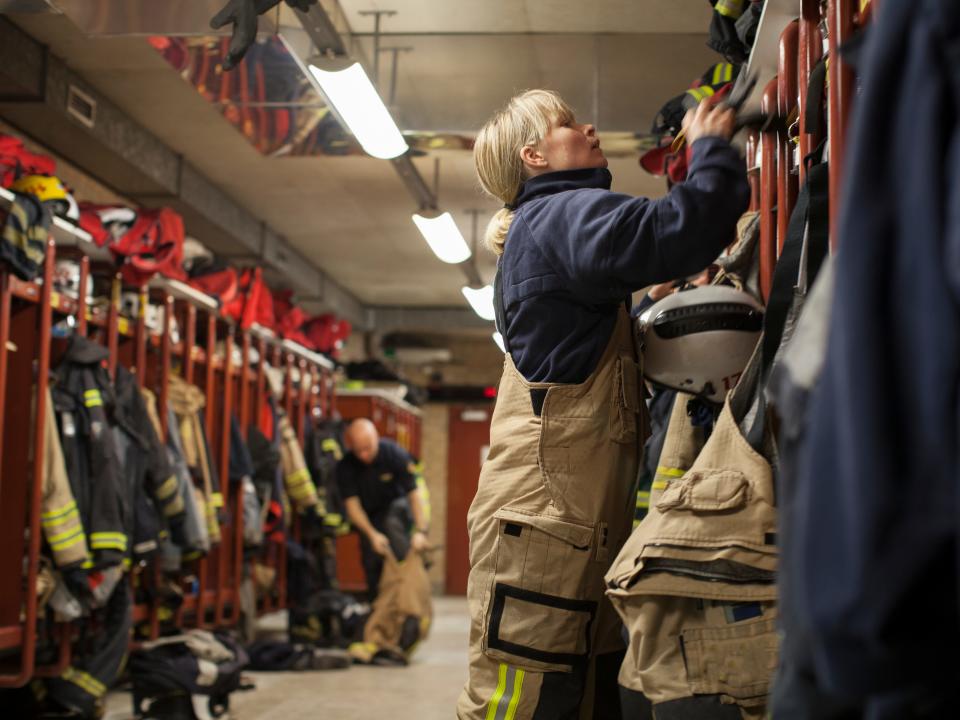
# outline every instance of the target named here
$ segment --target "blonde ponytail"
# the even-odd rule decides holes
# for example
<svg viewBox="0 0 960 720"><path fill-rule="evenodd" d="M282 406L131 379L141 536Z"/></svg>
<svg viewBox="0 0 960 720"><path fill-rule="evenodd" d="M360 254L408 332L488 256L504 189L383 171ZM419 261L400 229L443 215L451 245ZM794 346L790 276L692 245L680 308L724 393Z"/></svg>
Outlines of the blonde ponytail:
<svg viewBox="0 0 960 720"><path fill-rule="evenodd" d="M526 177L526 172L520 153L525 146L537 146L554 126L573 120L573 112L557 93L549 90L531 90L515 97L480 130L474 145L474 159L480 184L485 192L507 205L514 202ZM490 248L499 256L503 253L507 235L515 214L510 208L504 207L494 215L487 227L485 239Z"/></svg>
<svg viewBox="0 0 960 720"><path fill-rule="evenodd" d="M505 207L498 211L489 222L485 234L485 241L489 248L498 256L503 254L507 235L514 218L515 212Z"/></svg>

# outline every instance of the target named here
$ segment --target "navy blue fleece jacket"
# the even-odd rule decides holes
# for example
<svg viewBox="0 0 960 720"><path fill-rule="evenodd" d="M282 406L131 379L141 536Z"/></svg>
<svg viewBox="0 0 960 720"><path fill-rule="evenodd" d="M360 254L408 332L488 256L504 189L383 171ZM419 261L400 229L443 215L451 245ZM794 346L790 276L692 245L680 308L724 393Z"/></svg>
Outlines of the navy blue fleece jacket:
<svg viewBox="0 0 960 720"><path fill-rule="evenodd" d="M525 181L515 203L517 208L499 264L507 328L501 328L516 366L526 379L537 382L579 383L594 371L613 331L619 306L631 293L648 285L697 273L709 265L734 238L736 224L750 202L744 162L727 141L717 138L702 138L693 144L688 179L657 200L610 192L611 174L605 169L585 169L553 172Z"/></svg>

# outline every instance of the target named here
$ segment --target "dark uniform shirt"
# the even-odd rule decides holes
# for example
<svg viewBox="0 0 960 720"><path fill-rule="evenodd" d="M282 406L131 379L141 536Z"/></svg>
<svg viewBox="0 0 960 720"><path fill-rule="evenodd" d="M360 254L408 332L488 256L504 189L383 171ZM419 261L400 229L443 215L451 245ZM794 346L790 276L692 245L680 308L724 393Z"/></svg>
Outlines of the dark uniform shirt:
<svg viewBox="0 0 960 720"><path fill-rule="evenodd" d="M412 457L394 442L387 439L380 439L378 453L372 464L367 465L357 458L353 452L347 452L337 466L336 471L337 481L342 499L353 497L359 497L361 505L369 517L373 518L386 510L393 501L414 490L416 486L414 476L411 471Z"/></svg>
<svg viewBox="0 0 960 720"><path fill-rule="evenodd" d="M687 181L675 185L667 195L655 200L610 192L611 174L605 169L581 169L547 173L524 182L515 204L517 208L499 265L507 328L499 328L506 338L510 353L520 373L531 382L581 383L594 371L612 334L619 307L631 293L649 285L697 273L707 267L735 237L736 223L748 206L750 194L743 160L727 141L714 137L698 139L694 144Z"/></svg>

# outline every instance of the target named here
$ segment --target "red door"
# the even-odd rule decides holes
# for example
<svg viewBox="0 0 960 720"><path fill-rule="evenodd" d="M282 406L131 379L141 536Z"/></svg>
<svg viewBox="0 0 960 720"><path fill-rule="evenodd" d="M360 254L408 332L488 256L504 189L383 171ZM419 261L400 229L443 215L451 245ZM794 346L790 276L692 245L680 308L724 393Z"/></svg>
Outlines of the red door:
<svg viewBox="0 0 960 720"><path fill-rule="evenodd" d="M493 405L478 406L452 406L449 411L448 493L447 508L446 559L446 593L453 595L466 595L469 562L468 564L467 512L477 490L481 464L489 451L490 421Z"/></svg>

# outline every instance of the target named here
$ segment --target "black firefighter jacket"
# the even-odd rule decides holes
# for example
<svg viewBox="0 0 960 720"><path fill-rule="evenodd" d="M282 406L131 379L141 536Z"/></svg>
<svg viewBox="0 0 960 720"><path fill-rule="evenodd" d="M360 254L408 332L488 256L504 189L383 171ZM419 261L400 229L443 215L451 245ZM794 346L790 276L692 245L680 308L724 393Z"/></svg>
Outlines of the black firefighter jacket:
<svg viewBox="0 0 960 720"><path fill-rule="evenodd" d="M94 567L105 567L121 563L128 552L127 527L130 507L126 485L121 475L119 454L112 426L112 417L115 398L112 384L105 363L108 357L108 349L82 337L74 335L55 374L55 382L52 389L54 405L60 429L64 457L72 491L80 511L81 521L87 533L88 545Z"/></svg>

